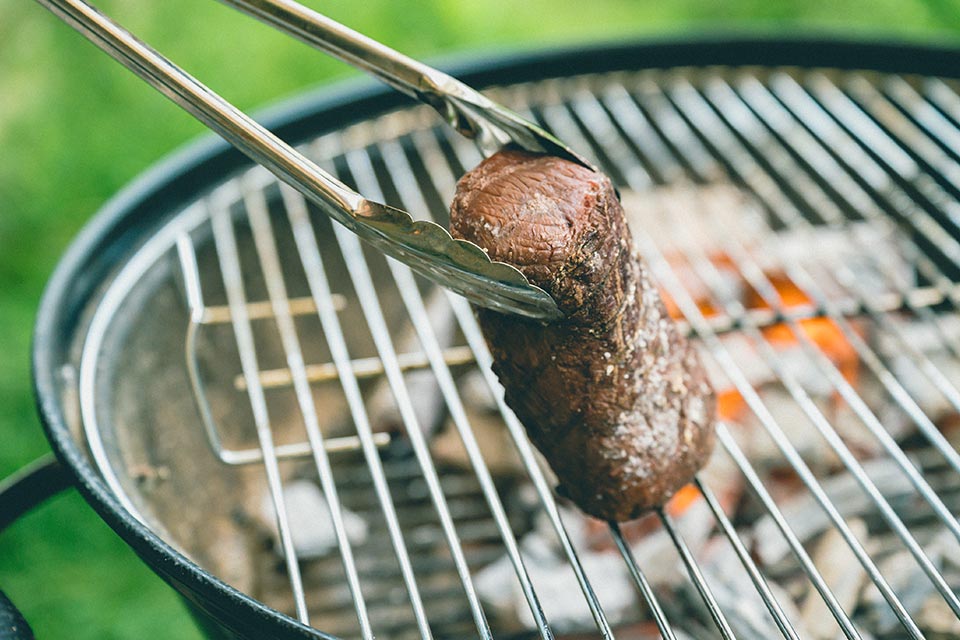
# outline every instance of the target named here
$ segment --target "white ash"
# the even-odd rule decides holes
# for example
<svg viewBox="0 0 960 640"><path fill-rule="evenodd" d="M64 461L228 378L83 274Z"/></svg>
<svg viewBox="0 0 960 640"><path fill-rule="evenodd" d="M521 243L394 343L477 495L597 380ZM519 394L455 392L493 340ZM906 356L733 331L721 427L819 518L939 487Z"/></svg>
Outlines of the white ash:
<svg viewBox="0 0 960 640"><path fill-rule="evenodd" d="M446 405L436 377L430 367L418 370L407 371L402 376L414 415L422 432L429 437L442 425ZM367 409L370 423L377 431L405 425L396 398L396 394L384 375L370 394ZM440 349L450 346L457 328L452 308L441 287L434 287L425 298L424 304ZM412 323L408 323L403 332L394 342L398 353L415 353L423 351L416 329Z"/></svg>
<svg viewBox="0 0 960 640"><path fill-rule="evenodd" d="M801 542L806 542L822 532L834 528L833 522L807 490L781 505L780 509L791 528ZM820 481L821 487L845 519L873 512L877 509L875 503L862 489L854 476L848 472L844 472ZM753 536L755 544L755 550L764 566L775 565L792 552L770 515L763 515L754 526ZM868 477L877 487L882 495L889 499L894 496L908 494L913 491L913 487L900 468L885 458L864 462L862 466Z"/></svg>
<svg viewBox="0 0 960 640"><path fill-rule="evenodd" d="M960 620L946 602L936 593L925 600L916 617L921 628L942 638L960 638Z"/></svg>
<svg viewBox="0 0 960 640"><path fill-rule="evenodd" d="M757 387L777 379L771 368L767 365L750 339L739 333L728 333L721 338L724 346L742 374L752 386ZM720 392L733 386L723 368L706 350L701 350L702 362L712 386Z"/></svg>
<svg viewBox="0 0 960 640"><path fill-rule="evenodd" d="M931 379L905 351L901 341L897 336L884 332L877 335L877 350L886 355L889 368L925 413L935 421L955 413L958 409L937 387ZM944 333L951 339L960 338L959 318L955 316L940 317L942 331L925 320L906 320L891 316L891 321L896 324L908 344L928 358L947 384L951 385L955 392L960 386L960 361L945 348Z"/></svg>
<svg viewBox="0 0 960 640"><path fill-rule="evenodd" d="M304 480L290 481L284 486L283 493L294 549L298 558L305 560L322 557L337 549L338 545L329 505L319 486L312 482ZM362 544L366 539L369 527L362 517L342 507L341 511L348 540L353 545ZM276 542L274 547L279 554L283 553L279 538L274 503L269 492L265 492L261 500L260 519Z"/></svg>
<svg viewBox="0 0 960 640"><path fill-rule="evenodd" d="M535 521L535 528L520 540L521 554L547 616L557 631L593 628L594 622L575 575L546 516L540 513ZM589 522L586 516L570 509L561 508L563 523L605 612L612 623L628 620L638 612L637 590L620 553L614 548L597 551L589 547ZM534 628L534 622L509 558L505 555L475 574L475 585L482 601L502 615L529 628ZM630 543L631 549L647 580L655 587L677 588L684 579L684 569L669 534L661 528ZM703 500L691 504L675 521L678 531L694 554L698 554L706 544L713 526L712 514Z"/></svg>
<svg viewBox="0 0 960 640"><path fill-rule="evenodd" d="M678 555L675 545L667 532L660 528L630 544L631 550L648 581L655 586L666 586L677 587L685 578L685 569ZM704 500L696 500L675 521L677 531L696 557L709 539L714 523L712 513Z"/></svg>
<svg viewBox="0 0 960 640"><path fill-rule="evenodd" d="M838 529L830 529L818 540L812 555L812 559L827 586L834 595L840 607L845 611L852 611L857 603L861 588L866 578L866 572L848 544L843 538ZM801 607L801 619L811 638L819 640L830 640L837 636L839 629L826 604L811 583L806 597ZM867 536L867 528L863 521L855 518L848 521L849 527L855 538L863 542Z"/></svg>
<svg viewBox="0 0 960 640"><path fill-rule="evenodd" d="M854 410L845 402L830 402L825 410L825 414L831 426L857 458L862 460L875 458L883 453L883 449L877 438L868 430ZM877 416L884 428L896 438L896 433L905 433L909 427L905 424L899 427L897 423L907 423L903 416L899 421L893 416L886 416L878 414Z"/></svg>
<svg viewBox="0 0 960 640"><path fill-rule="evenodd" d="M776 350L780 366L784 371L786 377L791 377L799 384L801 388L814 397L823 397L828 396L834 391L834 387L826 375L814 361L803 346L798 342L787 346L777 346Z"/></svg>
<svg viewBox="0 0 960 640"><path fill-rule="evenodd" d="M731 184L718 183L707 185L680 183L638 191L621 189L621 201L631 228L643 228L658 246L674 246L710 255L723 255L723 242L713 235L704 233L690 233L678 221L678 215L683 215L689 219L706 218L725 211L734 212L747 205L743 192ZM741 217L730 215L730 219L742 222ZM704 219L701 224L710 226Z"/></svg>
<svg viewBox="0 0 960 640"><path fill-rule="evenodd" d="M906 609L911 612L919 612L916 616L917 623L922 629L946 634L950 637L960 637L960 623L912 555L906 550L901 548L878 562L878 569L886 578L891 587L900 597ZM903 627L875 585L869 582L861 597L872 623L871 627L882 633L892 633ZM960 561L960 544L948 530L942 529L933 539L921 546L937 571L944 572L947 563L956 566ZM944 618L936 614L940 611L949 612Z"/></svg>
<svg viewBox="0 0 960 640"><path fill-rule="evenodd" d="M706 545L701 563L705 577L737 637L765 639L770 637L770 631L775 628L775 622L740 560L727 540L721 536L716 536ZM789 594L774 582L768 580L767 584L774 598L780 605L785 617L801 637L808 637L797 608ZM705 623L710 624L709 613L702 604L702 599L691 582L687 583L684 592L688 600L697 606Z"/></svg>
<svg viewBox="0 0 960 640"><path fill-rule="evenodd" d="M526 547L521 555L540 602L551 625L558 632L588 628L593 625L593 618L570 563L539 552L534 555ZM636 593L619 554L586 551L579 554L583 568L593 579L591 583L611 623L615 624L627 618L636 608ZM474 583L482 600L501 615L517 621L525 627L533 630L536 626L511 562L506 555L475 574Z"/></svg>
<svg viewBox="0 0 960 640"><path fill-rule="evenodd" d="M784 388L770 385L763 389L761 396L767 409L773 417L775 422L804 459L822 467L834 466L838 461L836 454L814 425L811 419L802 408ZM783 466L787 464L783 454L759 420L751 416L746 422L753 427L755 434L746 444L748 454L751 460L764 467Z"/></svg>
<svg viewBox="0 0 960 640"><path fill-rule="evenodd" d="M768 237L776 239L769 251L757 252L756 258L766 270L773 271L780 269L781 265L799 264L813 277L821 293L834 300L851 297L841 282L864 296L873 297L893 291L897 287L909 289L916 285L915 271L905 254L900 232L871 223L852 223L840 228L818 227L781 231Z"/></svg>

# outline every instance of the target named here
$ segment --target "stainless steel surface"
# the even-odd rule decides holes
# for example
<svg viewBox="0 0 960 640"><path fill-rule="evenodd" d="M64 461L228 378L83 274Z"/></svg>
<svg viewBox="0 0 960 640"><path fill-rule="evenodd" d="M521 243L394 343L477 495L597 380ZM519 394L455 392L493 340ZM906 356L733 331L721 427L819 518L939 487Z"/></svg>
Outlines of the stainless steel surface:
<svg viewBox="0 0 960 640"><path fill-rule="evenodd" d="M416 269L419 273L460 293L477 304L507 312L547 320L563 317L552 298L508 264L491 261L475 244L453 239L444 227L414 219L408 212L364 198L322 169L245 114L83 0L37 0L77 31L258 163L303 194L330 216L377 248ZM477 93L438 72L427 75L430 70L294 3L263 2L238 4L316 45L321 37L328 38L326 50L339 52L340 58L369 70L379 69L378 77L392 78L391 85L404 87L407 94L437 106L440 95L444 95L453 119L464 121L457 129L478 136L492 147L510 141L536 150L567 151L563 144ZM430 78L441 84L414 91L412 85L421 75L425 85ZM297 17L296 25L285 21Z"/></svg>
<svg viewBox="0 0 960 640"><path fill-rule="evenodd" d="M450 76L400 53L292 0L221 0L230 5L307 43L373 75L405 94L434 108L448 124L464 136L475 140L489 154L508 144L513 144L527 150L561 156L591 168L590 163L550 133Z"/></svg>
<svg viewBox="0 0 960 640"><path fill-rule="evenodd" d="M257 168L241 172L173 216L117 273L92 320L82 355L79 382L82 425L95 462L129 510L213 572L283 612L344 637L578 637L663 638L949 637L960 623L960 569L951 555L960 541L960 461L956 420L960 413L960 193L950 176L960 175L960 157L949 142L960 137L960 99L954 82L868 73L778 69L682 69L572 78L499 89L493 95L588 152L621 188L637 243L729 406L719 418L717 453L702 474L660 513L601 533L553 495L551 479L504 400L468 301L447 291L449 314L431 315L433 287L399 263L364 249L353 235L325 220L303 197ZM300 150L352 188L443 223L457 176L483 158L476 145L432 125L418 106L312 140ZM431 371L447 417L439 431L423 423L406 375ZM178 373L168 387L198 402L144 409L135 380L158 370ZM379 424L369 403L382 382L392 391L401 425ZM128 389L101 366L117 350L130 354ZM324 499L316 512L294 492L306 482ZM202 468L210 491L184 488L192 468ZM399 338L412 330L420 350L398 353ZM143 465L156 472L147 483L131 479ZM843 564L823 559L827 537ZM216 545L196 532L216 523ZM326 531L319 553L303 541ZM853 597L837 574L858 579ZM246 550L221 557L210 546ZM316 517L306 524L296 518L306 509ZM486 396L466 387L472 375Z"/></svg>

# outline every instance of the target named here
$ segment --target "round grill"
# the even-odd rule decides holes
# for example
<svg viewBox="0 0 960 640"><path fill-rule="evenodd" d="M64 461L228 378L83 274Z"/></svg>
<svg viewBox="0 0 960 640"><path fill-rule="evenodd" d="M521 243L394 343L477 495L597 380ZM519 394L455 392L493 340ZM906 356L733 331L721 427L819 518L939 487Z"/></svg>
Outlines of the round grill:
<svg viewBox="0 0 960 640"><path fill-rule="evenodd" d="M954 80L879 72L745 67L686 67L580 75L492 88L493 97L539 122L604 168L620 189L634 234L671 309L700 348L720 398L719 446L709 466L662 511L620 528L586 520L551 492L552 481L505 403L469 305L365 247L260 168L245 168L169 202L148 238L122 257L77 334L71 359L60 371L71 426L120 503L166 543L237 590L320 631L342 637L697 637L914 637L957 630L960 392L958 290L960 185L960 97ZM398 110L304 141L305 153L366 196L444 223L456 179L482 158L472 144L437 125L435 115L420 107Z"/></svg>

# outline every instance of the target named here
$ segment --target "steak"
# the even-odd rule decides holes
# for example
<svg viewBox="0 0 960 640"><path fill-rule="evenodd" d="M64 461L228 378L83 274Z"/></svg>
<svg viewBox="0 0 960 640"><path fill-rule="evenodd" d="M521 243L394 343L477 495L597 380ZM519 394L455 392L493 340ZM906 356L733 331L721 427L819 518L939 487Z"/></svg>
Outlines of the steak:
<svg viewBox="0 0 960 640"><path fill-rule="evenodd" d="M565 318L550 324L480 308L475 310L494 359L494 369L506 391L506 399L559 479L558 490L590 515L604 520L627 521L663 504L706 463L714 443L715 397L694 349L676 329L632 241L620 201L608 177L561 158L505 148L460 178L451 207L451 234L479 245L492 259L512 264L555 299Z"/></svg>

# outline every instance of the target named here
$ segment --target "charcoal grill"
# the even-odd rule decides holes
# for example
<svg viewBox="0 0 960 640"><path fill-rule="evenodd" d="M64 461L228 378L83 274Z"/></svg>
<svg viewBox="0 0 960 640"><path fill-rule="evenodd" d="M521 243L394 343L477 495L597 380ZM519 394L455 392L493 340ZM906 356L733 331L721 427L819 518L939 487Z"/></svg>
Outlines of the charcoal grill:
<svg viewBox="0 0 960 640"><path fill-rule="evenodd" d="M800 607L823 611L830 637L920 637L949 631L960 610L955 555L933 553L929 531L950 546L960 541L957 435L948 418L960 409L957 372L960 257L960 87L954 78L960 57L954 50L818 40L729 40L608 46L484 61L461 67L457 75L551 130L602 167L621 189L639 245L664 293L708 363L715 386L742 408L719 423L718 454L686 493L708 517L707 541L686 525L692 510L668 507L648 517L643 536L611 524L606 539L635 601L625 608L604 584L617 581L582 531L585 523L551 492L551 480L502 397L469 304L376 253L219 141L206 141L155 169L111 202L69 250L48 287L39 315L34 355L39 407L54 450L88 501L155 571L181 592L212 637L623 637L823 637ZM366 84L303 99L267 118L275 130L360 193L443 223L457 177L481 160L478 150L390 92ZM874 599L850 599L810 536L807 519L819 519ZM885 560L877 540L888 540L931 595L921 602ZM667 586L647 575L658 558L635 555L653 534L670 541ZM810 320L824 321L847 355L838 358L812 330ZM833 480L841 473L864 505L851 514ZM795 443L802 432L827 445L829 464ZM770 484L771 464L790 476L792 503ZM774 456L758 460L751 440L769 438ZM319 508L294 496L306 487L326 497ZM310 533L324 528L326 549L310 550ZM761 548L774 540L785 550L773 563ZM746 488L732 505L725 501L730 482ZM304 523L305 503L327 517ZM941 610L932 629L920 608ZM562 580L541 569L562 562ZM733 557L727 576L713 561ZM505 606L496 596L503 590L516 594ZM499 562L501 577L485 587Z"/></svg>

